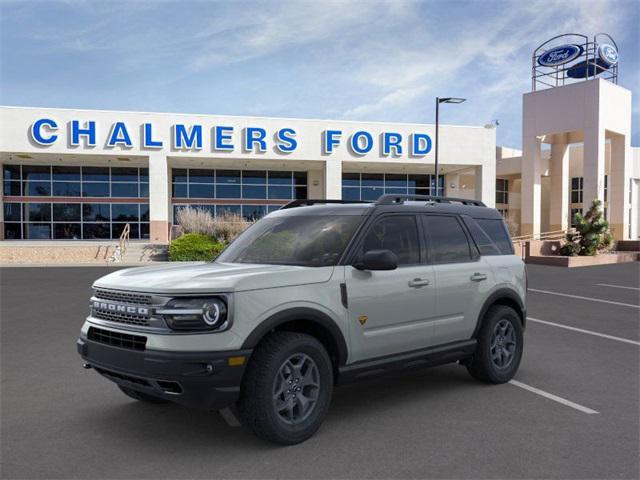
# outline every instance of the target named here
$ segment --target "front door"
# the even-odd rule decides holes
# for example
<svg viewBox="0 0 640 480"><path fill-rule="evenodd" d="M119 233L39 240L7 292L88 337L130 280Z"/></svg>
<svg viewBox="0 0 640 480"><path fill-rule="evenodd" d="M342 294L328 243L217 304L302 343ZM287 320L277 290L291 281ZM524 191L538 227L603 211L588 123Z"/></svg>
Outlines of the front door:
<svg viewBox="0 0 640 480"><path fill-rule="evenodd" d="M416 215L391 214L380 217L367 230L357 250L356 258L369 250L388 249L398 256L398 268L390 271L362 271L349 266L345 266L345 281L347 289L351 352L351 360L356 361L424 348L433 343L433 321L435 314L435 281L433 267L424 263Z"/></svg>

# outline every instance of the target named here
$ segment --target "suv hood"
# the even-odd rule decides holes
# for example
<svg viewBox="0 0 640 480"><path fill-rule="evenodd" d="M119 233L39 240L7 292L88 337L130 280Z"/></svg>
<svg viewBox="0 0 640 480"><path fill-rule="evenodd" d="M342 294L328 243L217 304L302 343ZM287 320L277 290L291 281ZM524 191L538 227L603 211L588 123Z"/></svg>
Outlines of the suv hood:
<svg viewBox="0 0 640 480"><path fill-rule="evenodd" d="M331 277L334 267L322 267L316 268L296 266L243 264L237 263L182 262L178 264L160 265L119 270L103 277L94 282L95 287L162 294L181 293L209 293L254 290L327 282Z"/></svg>

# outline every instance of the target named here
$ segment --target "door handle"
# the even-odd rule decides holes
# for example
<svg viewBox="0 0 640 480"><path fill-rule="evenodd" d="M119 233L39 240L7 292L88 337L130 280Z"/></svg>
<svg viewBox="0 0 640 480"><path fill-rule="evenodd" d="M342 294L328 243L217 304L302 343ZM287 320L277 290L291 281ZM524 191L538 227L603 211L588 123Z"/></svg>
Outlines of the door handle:
<svg viewBox="0 0 640 480"><path fill-rule="evenodd" d="M471 281L479 282L487 279L487 275L476 272L470 277Z"/></svg>
<svg viewBox="0 0 640 480"><path fill-rule="evenodd" d="M408 283L409 287L415 288L419 288L423 286L429 286L431 282L427 279L416 278L414 279L409 281Z"/></svg>

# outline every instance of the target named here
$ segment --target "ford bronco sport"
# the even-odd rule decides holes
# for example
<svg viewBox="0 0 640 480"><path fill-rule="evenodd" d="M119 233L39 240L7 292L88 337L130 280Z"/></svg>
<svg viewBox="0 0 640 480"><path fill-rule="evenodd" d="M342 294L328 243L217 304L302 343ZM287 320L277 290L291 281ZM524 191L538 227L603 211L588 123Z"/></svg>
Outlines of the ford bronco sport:
<svg viewBox="0 0 640 480"><path fill-rule="evenodd" d="M475 200L387 194L374 203L321 200L297 200L263 218L240 235L214 262L184 263L120 270L96 280L89 313L76 346L86 365L113 382L129 397L151 403L169 402L210 410L232 407L244 424L263 439L282 444L302 443L318 429L328 410L335 385L398 369L458 362L479 380L495 384L509 381L518 370L523 350L526 281L523 261L516 255L500 213Z"/></svg>

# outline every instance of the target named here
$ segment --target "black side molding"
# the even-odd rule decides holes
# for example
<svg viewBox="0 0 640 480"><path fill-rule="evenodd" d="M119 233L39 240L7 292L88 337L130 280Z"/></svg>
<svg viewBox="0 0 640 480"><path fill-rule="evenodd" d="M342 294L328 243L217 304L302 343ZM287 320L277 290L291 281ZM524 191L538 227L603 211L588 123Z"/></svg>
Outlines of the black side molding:
<svg viewBox="0 0 640 480"><path fill-rule="evenodd" d="M471 356L475 351L477 342L474 338L466 341L455 342L447 344L395 355L381 357L374 359L357 362L353 364L340 367L336 383L339 385L365 379L395 371L409 368L433 366L454 362Z"/></svg>
<svg viewBox="0 0 640 480"><path fill-rule="evenodd" d="M348 308L348 295L347 290L346 283L342 283L340 284L341 302L344 308Z"/></svg>

